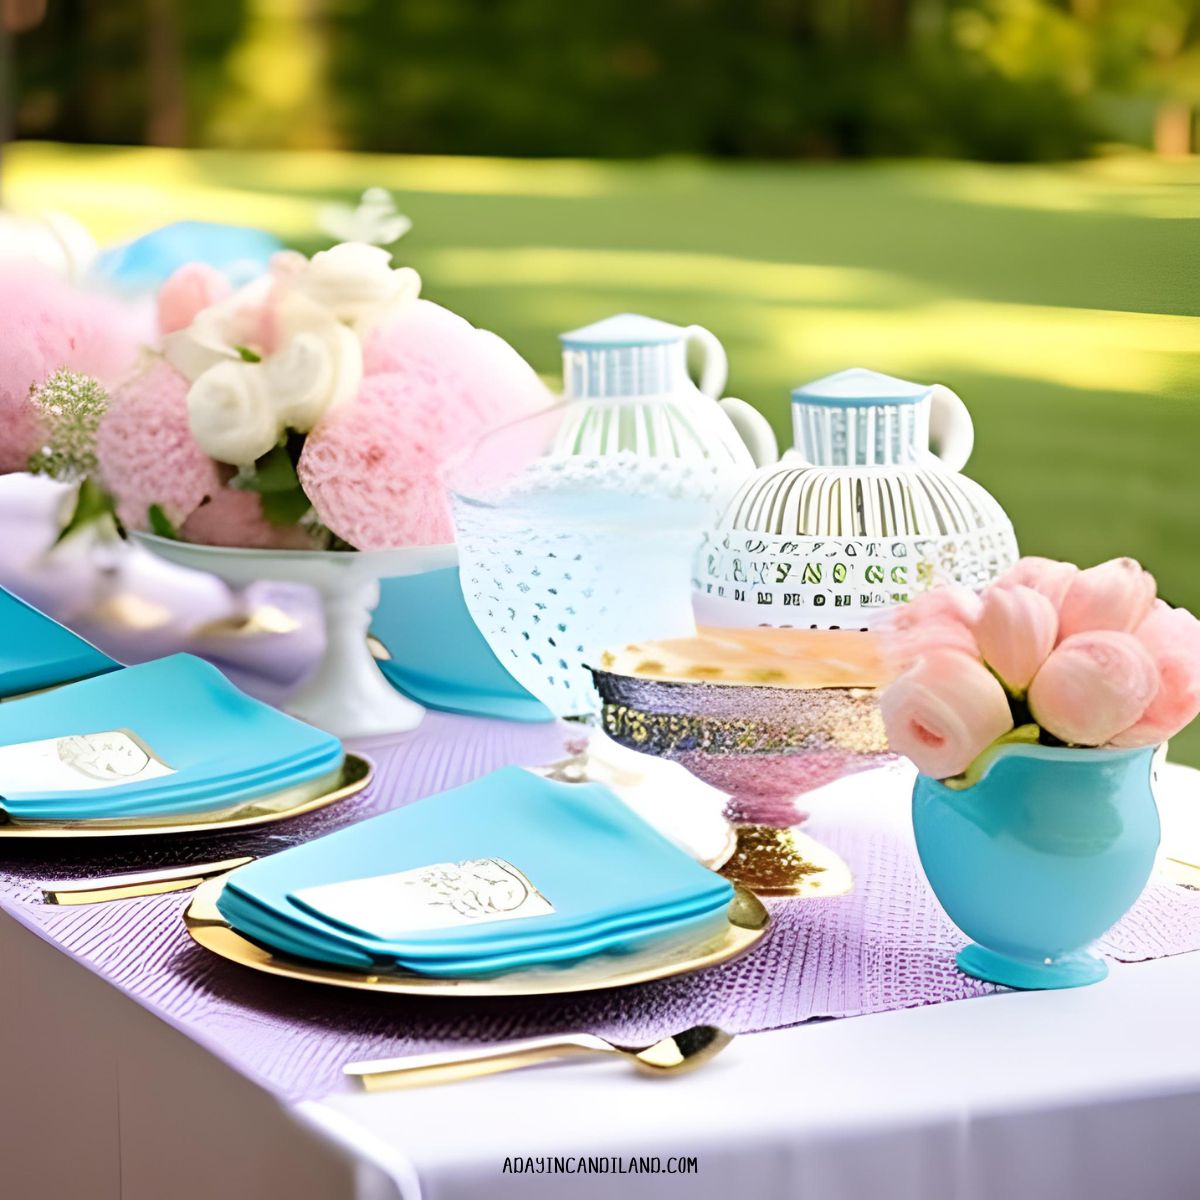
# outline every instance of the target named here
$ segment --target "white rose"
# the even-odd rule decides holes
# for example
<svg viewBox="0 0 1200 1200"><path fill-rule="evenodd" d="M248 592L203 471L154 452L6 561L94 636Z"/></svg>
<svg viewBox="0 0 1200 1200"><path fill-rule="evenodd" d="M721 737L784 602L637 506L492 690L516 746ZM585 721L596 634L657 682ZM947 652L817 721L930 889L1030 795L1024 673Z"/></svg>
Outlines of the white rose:
<svg viewBox="0 0 1200 1200"><path fill-rule="evenodd" d="M281 427L272 403L265 370L262 365L237 362L223 362L204 372L192 385L188 394L188 415L191 432L202 449L217 461L239 467L247 467L277 444Z"/></svg>
<svg viewBox="0 0 1200 1200"><path fill-rule="evenodd" d="M214 366L223 363L242 361L238 347L251 347L258 342L273 284L271 277L264 276L243 287L225 299L200 311L190 326L167 335L162 340L163 354L167 361L188 380L194 382Z"/></svg>
<svg viewBox="0 0 1200 1200"><path fill-rule="evenodd" d="M314 255L306 269L295 277L295 286L306 296L331 312L340 320L363 327L395 307L415 299L420 289L420 278L412 268L391 269L391 254L381 247L348 241Z"/></svg>
<svg viewBox="0 0 1200 1200"><path fill-rule="evenodd" d="M361 384L363 371L361 345L356 335L344 325L329 318L326 328L299 332L277 353L264 361L267 389L279 424L304 433L310 431L329 408L354 398Z"/></svg>

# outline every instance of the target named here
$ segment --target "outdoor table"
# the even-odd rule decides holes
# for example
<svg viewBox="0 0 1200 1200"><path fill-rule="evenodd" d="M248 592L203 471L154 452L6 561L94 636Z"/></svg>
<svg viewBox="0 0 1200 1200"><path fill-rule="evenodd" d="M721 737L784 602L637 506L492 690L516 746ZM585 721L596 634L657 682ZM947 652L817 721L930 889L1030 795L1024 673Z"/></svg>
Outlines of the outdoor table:
<svg viewBox="0 0 1200 1200"><path fill-rule="evenodd" d="M156 897L154 943L128 934L136 899L74 909L69 947L56 924L38 919L36 879L56 879L51 852L23 863L0 846L0 1200L213 1200L415 1200L527 1197L811 1197L815 1200L1062 1200L1196 1195L1200 1168L1200 1043L1195 1034L1200 986L1200 952L1112 967L1106 982L1069 992L1010 992L738 1036L722 1055L694 1074L655 1080L616 1061L583 1062L404 1092L364 1093L345 1085L295 1100L252 1073L223 1047L249 1033L210 999L222 989L254 989L262 977L214 957L198 972L177 966L193 948L180 919L188 895ZM470 777L508 761L552 762L573 730L493 722L487 730L432 712L425 718L423 749L376 782L404 800L440 790L457 759ZM29 481L9 481L0 504L0 563L26 589L33 577L13 564L35 562L51 537ZM1159 792L1165 841L1200 863L1200 775L1169 764ZM318 1022L329 988L275 980L295 1012ZM354 1055L339 1045L336 1026L321 1041L329 1079ZM246 1011L267 1033L292 1026L261 1001ZM128 870L138 852L108 841L112 874ZM275 699L269 679L234 673L266 698ZM134 994L153 948L154 988ZM909 836L907 806L901 801L887 818ZM178 649L140 635L145 655ZM387 738L365 749L386 761Z"/></svg>
<svg viewBox="0 0 1200 1200"><path fill-rule="evenodd" d="M394 1198L673 1196L819 1197L823 1200L969 1200L1192 1195L1200 1167L1200 1052L1194 1032L1200 985L1200 954L1114 967L1107 982L1069 992L1015 992L741 1036L717 1060L693 1074L667 1080L642 1077L620 1062L587 1062L389 1094L339 1090L295 1103L248 1077L214 1050L222 1031L205 1029L206 1041L164 1021L64 949L7 892L0 896L0 1055L4 1084L0 1121L5 1137L0 1196L122 1200ZM139 945L122 943L122 904L120 900L87 908L86 939L119 950L120 970L137 973ZM1163 812L1168 831L1189 825L1194 773L1174 766ZM194 1004L204 1004L205 981L192 981ZM214 958L212 971L252 974ZM179 895L167 908L175 916L187 899ZM178 922L178 946L190 944Z"/></svg>

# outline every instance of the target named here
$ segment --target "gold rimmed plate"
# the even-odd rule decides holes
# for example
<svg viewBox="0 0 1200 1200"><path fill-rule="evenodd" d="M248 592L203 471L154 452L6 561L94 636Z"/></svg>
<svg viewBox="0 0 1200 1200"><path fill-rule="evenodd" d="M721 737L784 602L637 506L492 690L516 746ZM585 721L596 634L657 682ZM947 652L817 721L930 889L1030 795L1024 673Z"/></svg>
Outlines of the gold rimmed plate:
<svg viewBox="0 0 1200 1200"><path fill-rule="evenodd" d="M71 839L109 837L158 836L171 834L217 832L251 827L289 819L331 805L361 792L370 783L372 768L368 760L348 753L338 770L319 779L219 810L168 817L48 822L20 822L0 819L0 839Z"/></svg>
<svg viewBox="0 0 1200 1200"><path fill-rule="evenodd" d="M764 904L752 893L737 886L723 925L703 941L662 942L649 949L623 954L596 954L570 966L527 968L495 975L457 978L435 977L398 971L367 974L311 963L274 952L234 931L215 906L226 881L235 871L201 883L183 915L188 932L199 945L225 959L266 974L337 987L405 995L480 997L552 995L621 987L688 974L730 961L749 951L766 934L770 917Z"/></svg>

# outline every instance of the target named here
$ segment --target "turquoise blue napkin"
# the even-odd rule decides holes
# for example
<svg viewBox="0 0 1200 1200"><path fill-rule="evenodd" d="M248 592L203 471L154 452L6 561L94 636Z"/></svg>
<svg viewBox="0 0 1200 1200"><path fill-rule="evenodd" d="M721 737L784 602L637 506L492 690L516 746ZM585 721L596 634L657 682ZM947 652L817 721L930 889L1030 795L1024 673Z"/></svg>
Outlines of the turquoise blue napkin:
<svg viewBox="0 0 1200 1200"><path fill-rule="evenodd" d="M349 949L355 966L402 958L427 970L434 966L533 950L540 952L558 947L569 951L583 939L605 938L615 942L674 925L686 926L709 916L716 909L723 910L726 901L725 892L701 892L681 902L589 922L580 927L496 937L487 927L475 937L464 936L461 946L447 954L441 945L386 938L360 926L349 925L321 911L317 903L289 895L291 907L282 911L238 891L234 882L221 900L227 919L245 932L252 932L282 949L306 957L340 961L338 956Z"/></svg>
<svg viewBox="0 0 1200 1200"><path fill-rule="evenodd" d="M0 706L0 748L59 739L83 739L120 730L132 736L171 772L160 777L109 783L93 790L15 786L0 773L0 808L16 820L75 820L185 814L222 808L322 778L337 771L344 753L338 740L243 694L211 664L181 653Z"/></svg>
<svg viewBox="0 0 1200 1200"><path fill-rule="evenodd" d="M222 905L223 914L234 927L247 936L289 956L364 971L395 968L435 977L464 977L539 966L567 966L583 957L602 952L630 953L667 940L699 941L708 930L718 933L725 928L727 900L698 915L642 923L626 930L610 930L557 943L530 946L524 949L455 958L403 959L336 938L318 938L263 915L252 909L244 909L231 896L228 906Z"/></svg>
<svg viewBox="0 0 1200 1200"><path fill-rule="evenodd" d="M252 864L229 879L217 905L232 926L283 952L315 960L365 968L380 965L439 975L457 975L567 961L603 950L632 950L655 938L696 930L719 918L732 895L731 884L695 862L638 817L604 785L552 782L518 768L507 768L472 783ZM425 871L441 885L450 876L451 885L424 914L457 907L465 886L454 874L464 866L468 880L479 862L493 879L511 868L535 895L515 905L520 914L532 905L535 914L501 920L475 903L472 914L455 925L438 927L414 917L403 895L397 903L366 904L347 918L344 885L338 913L327 911L328 884L351 885ZM503 901L511 914L516 887ZM476 889L466 888L468 900L477 901Z"/></svg>
<svg viewBox="0 0 1200 1200"><path fill-rule="evenodd" d="M516 682L503 667L473 621L462 596L457 566L381 581L381 597L370 630L387 647L392 659L379 662L383 672L395 688L429 708L527 722L550 721L554 715Z"/></svg>
<svg viewBox="0 0 1200 1200"><path fill-rule="evenodd" d="M87 642L35 608L0 587L0 698L15 696L116 670L120 665Z"/></svg>

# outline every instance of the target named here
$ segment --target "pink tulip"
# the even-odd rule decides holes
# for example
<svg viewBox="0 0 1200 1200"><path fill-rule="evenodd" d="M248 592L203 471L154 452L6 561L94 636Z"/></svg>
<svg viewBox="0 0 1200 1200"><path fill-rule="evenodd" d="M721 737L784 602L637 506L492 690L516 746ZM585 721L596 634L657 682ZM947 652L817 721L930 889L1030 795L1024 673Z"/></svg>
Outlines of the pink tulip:
<svg viewBox="0 0 1200 1200"><path fill-rule="evenodd" d="M162 285L157 296L157 317L160 334L172 333L190 326L199 312L231 294L231 285L223 274L207 264L192 261L177 269Z"/></svg>
<svg viewBox="0 0 1200 1200"><path fill-rule="evenodd" d="M1056 609L1060 608L1066 592L1080 571L1074 564L1035 556L1028 556L1022 558L996 580L994 586L1004 588L1020 586L1029 587L1047 597Z"/></svg>
<svg viewBox="0 0 1200 1200"><path fill-rule="evenodd" d="M892 611L881 631L881 649L886 665L897 675L936 650L954 650L976 659L980 656L973 629L980 612L980 603L976 594L964 587L955 585L938 587L918 595L909 602Z"/></svg>
<svg viewBox="0 0 1200 1200"><path fill-rule="evenodd" d="M1114 737L1113 744L1121 746L1138 746L1155 745L1172 737L1200 713L1200 621L1187 610L1171 607L1159 600L1134 634L1154 660L1159 674L1158 690L1150 704L1135 723Z"/></svg>
<svg viewBox="0 0 1200 1200"><path fill-rule="evenodd" d="M1133 632L1148 614L1155 599L1156 589L1155 579L1132 558L1118 558L1079 572L1068 588L1059 608L1059 638L1065 639L1076 633L1098 630Z"/></svg>
<svg viewBox="0 0 1200 1200"><path fill-rule="evenodd" d="M1154 698L1159 686L1158 670L1149 652L1133 634L1109 630L1097 630L1070 635L1055 648L1035 676L1028 690L1029 710L1038 724L1069 745L1102 746L1138 721Z"/></svg>
<svg viewBox="0 0 1200 1200"><path fill-rule="evenodd" d="M879 702L891 750L909 757L923 774L938 780L961 774L985 748L1014 727L1005 691L993 675L975 658L955 651L942 649L933 651L881 692Z"/></svg>
<svg viewBox="0 0 1200 1200"><path fill-rule="evenodd" d="M983 595L980 615L975 625L975 636L984 660L1012 693L1023 693L1054 647L1057 639L1058 615L1052 602L1046 596L1030 587L1018 584L1005 587L991 587Z"/></svg>

